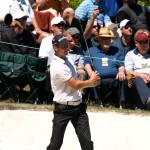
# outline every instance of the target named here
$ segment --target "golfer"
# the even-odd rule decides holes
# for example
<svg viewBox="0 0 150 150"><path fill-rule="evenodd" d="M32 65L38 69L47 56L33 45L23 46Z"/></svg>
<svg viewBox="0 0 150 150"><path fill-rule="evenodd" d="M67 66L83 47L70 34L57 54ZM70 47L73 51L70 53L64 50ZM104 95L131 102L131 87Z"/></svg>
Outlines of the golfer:
<svg viewBox="0 0 150 150"><path fill-rule="evenodd" d="M92 73L89 80L83 81L78 80L76 71L72 61L68 56L67 58L68 50L68 40L62 35L57 35L53 38L52 42L55 52L52 62L50 66L51 83L53 92L54 94L54 99L53 99L55 107L54 108L54 112L53 125L52 134L51 138L50 143L47 147L47 150L60 150L62 144L65 131L70 120L72 124L78 137L82 150L93 150L93 143L91 140L91 136L89 124L88 116L86 112L86 103L83 102L81 94L79 90L83 88L90 87L94 87L100 84L100 78L98 74L94 72L92 72Z"/></svg>

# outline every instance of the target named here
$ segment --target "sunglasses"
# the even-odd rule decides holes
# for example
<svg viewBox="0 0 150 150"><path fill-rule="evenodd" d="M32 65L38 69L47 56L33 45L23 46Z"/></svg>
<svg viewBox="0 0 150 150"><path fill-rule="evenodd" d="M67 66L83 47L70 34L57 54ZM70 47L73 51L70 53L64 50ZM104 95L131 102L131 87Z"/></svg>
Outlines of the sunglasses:
<svg viewBox="0 0 150 150"><path fill-rule="evenodd" d="M99 28L101 26L97 25L93 25L93 28Z"/></svg>
<svg viewBox="0 0 150 150"><path fill-rule="evenodd" d="M19 19L15 19L18 21L22 22L26 22L27 20L27 18L21 18Z"/></svg>
<svg viewBox="0 0 150 150"><path fill-rule="evenodd" d="M149 40L145 40L147 41L139 41L137 42L141 45L145 44L149 44Z"/></svg>
<svg viewBox="0 0 150 150"><path fill-rule="evenodd" d="M72 38L77 39L81 38L80 37L79 35L72 35Z"/></svg>
<svg viewBox="0 0 150 150"><path fill-rule="evenodd" d="M132 30L133 28L134 27L130 24L127 24L123 27L126 29L128 29L130 27Z"/></svg>
<svg viewBox="0 0 150 150"><path fill-rule="evenodd" d="M61 24L55 24L52 26L60 28L61 27L65 27L65 24L63 23L59 23Z"/></svg>

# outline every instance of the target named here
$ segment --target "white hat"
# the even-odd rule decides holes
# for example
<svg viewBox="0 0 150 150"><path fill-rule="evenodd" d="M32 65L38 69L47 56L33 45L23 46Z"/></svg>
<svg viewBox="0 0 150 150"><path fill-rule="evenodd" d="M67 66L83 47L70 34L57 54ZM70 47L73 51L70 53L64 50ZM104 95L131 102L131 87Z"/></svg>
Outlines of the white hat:
<svg viewBox="0 0 150 150"><path fill-rule="evenodd" d="M65 25L66 23L63 19L62 17L54 17L51 21L51 26L55 25L56 24L60 24L58 23L63 22Z"/></svg>
<svg viewBox="0 0 150 150"><path fill-rule="evenodd" d="M119 27L120 25L120 29L124 27L129 21L130 23L130 20L126 19L125 19L121 21Z"/></svg>
<svg viewBox="0 0 150 150"><path fill-rule="evenodd" d="M13 16L13 19L19 19L23 17L29 18L27 17L30 17L26 14L24 14L26 13L20 10L16 11L13 15L12 13Z"/></svg>

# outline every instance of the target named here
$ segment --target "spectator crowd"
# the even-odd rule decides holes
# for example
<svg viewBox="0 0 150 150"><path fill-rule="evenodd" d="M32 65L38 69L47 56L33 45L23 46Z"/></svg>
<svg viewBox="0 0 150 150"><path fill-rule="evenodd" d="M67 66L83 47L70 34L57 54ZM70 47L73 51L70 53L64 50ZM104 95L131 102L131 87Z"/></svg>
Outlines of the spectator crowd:
<svg viewBox="0 0 150 150"><path fill-rule="evenodd" d="M12 20L11 24L0 24L0 51L2 52L17 53L23 55L27 54L42 59L47 58L47 76L46 85L40 92L46 92L47 96L40 103L44 103L46 98L49 99L49 95L52 95L51 85L50 69L51 63L55 54L53 42L53 38L57 35L64 35L68 41L68 55L72 60L78 75L78 79L84 81L90 78L90 77L93 72L98 72L100 79L100 85L91 88L81 89L82 99L89 105L95 105L101 107L106 107L113 106L122 108L150 110L150 8L138 4L138 0L83 0L82 2L75 10L69 6L69 0L6 0L1 3L0 10L0 15L5 14L12 14ZM51 96L47 103L52 103L52 96Z"/></svg>

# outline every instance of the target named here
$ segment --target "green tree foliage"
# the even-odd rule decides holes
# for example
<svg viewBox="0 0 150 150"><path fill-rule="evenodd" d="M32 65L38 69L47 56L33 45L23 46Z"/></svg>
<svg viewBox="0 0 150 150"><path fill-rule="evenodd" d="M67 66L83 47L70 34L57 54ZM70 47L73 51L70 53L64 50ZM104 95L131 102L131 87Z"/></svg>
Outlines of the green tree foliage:
<svg viewBox="0 0 150 150"><path fill-rule="evenodd" d="M70 0L69 5L70 3L70 7L73 7L71 8L76 9L78 6L83 0ZM138 3L141 5L145 6L149 6L150 5L149 0L138 0Z"/></svg>
<svg viewBox="0 0 150 150"><path fill-rule="evenodd" d="M70 7L73 7L71 8L76 9L83 0L70 0L69 5L70 3Z"/></svg>
<svg viewBox="0 0 150 150"><path fill-rule="evenodd" d="M141 5L145 6L149 6L150 5L149 0L140 0L137 2Z"/></svg>

